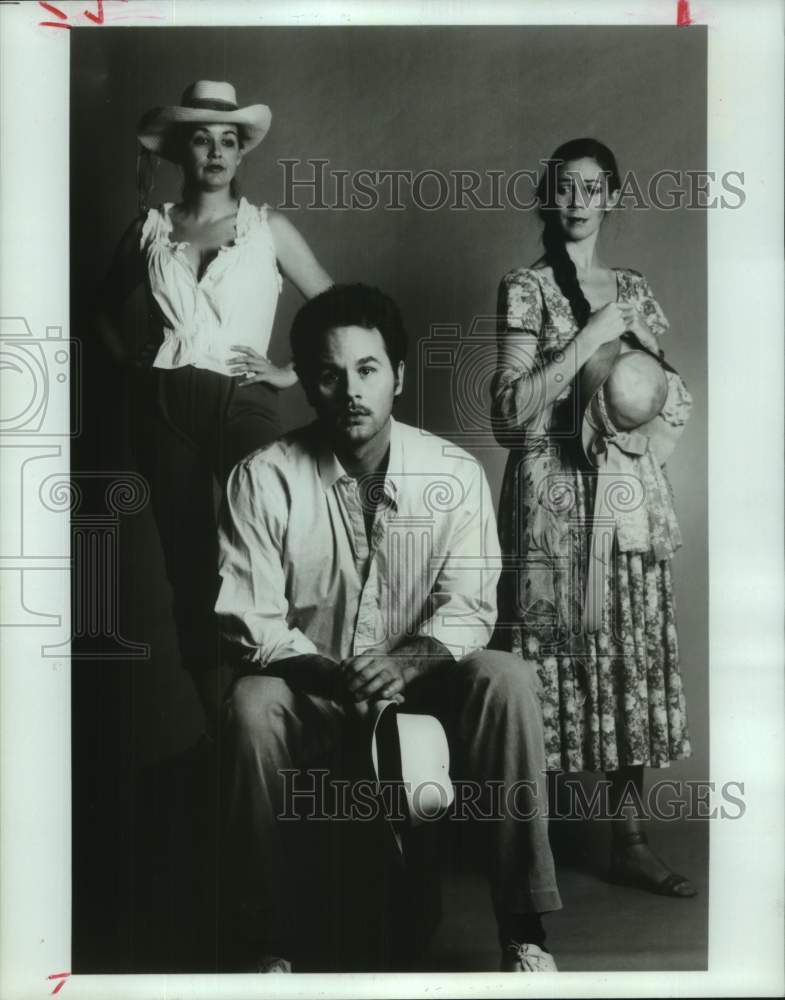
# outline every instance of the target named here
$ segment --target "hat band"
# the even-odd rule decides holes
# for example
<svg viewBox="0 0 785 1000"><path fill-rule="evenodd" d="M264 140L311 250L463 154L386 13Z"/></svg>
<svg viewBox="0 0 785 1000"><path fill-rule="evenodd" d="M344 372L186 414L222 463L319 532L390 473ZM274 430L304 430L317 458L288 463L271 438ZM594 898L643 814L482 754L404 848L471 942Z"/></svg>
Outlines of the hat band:
<svg viewBox="0 0 785 1000"><path fill-rule="evenodd" d="M604 383L599 388L595 397L601 421L603 425L604 433L609 437L615 437L619 432L607 411L604 389Z"/></svg>
<svg viewBox="0 0 785 1000"><path fill-rule="evenodd" d="M196 109L203 110L228 111L237 111L239 106L234 103L218 99L196 98L191 98L185 106Z"/></svg>

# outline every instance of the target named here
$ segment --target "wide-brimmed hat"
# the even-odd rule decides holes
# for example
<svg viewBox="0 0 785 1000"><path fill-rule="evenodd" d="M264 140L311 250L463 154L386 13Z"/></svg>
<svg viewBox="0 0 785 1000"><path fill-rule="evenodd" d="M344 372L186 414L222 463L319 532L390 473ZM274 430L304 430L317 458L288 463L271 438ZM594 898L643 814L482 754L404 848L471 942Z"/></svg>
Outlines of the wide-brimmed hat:
<svg viewBox="0 0 785 1000"><path fill-rule="evenodd" d="M447 738L441 723L434 716L399 712L397 702L383 700L371 705L371 760L379 788L385 784L402 786L408 814L402 819L394 816L389 825L399 851L403 852L402 829L435 820L450 806L454 799L454 791L449 773L449 750Z"/></svg>
<svg viewBox="0 0 785 1000"><path fill-rule="evenodd" d="M269 129L271 121L271 111L266 105L257 104L239 108L234 87L226 82L202 80L189 85L183 93L180 105L156 107L142 115L137 127L137 135L140 143L147 149L167 159L174 159L178 153L170 140L173 126L190 123L216 124L223 123L236 125L240 133L244 152L248 152L260 143Z"/></svg>
<svg viewBox="0 0 785 1000"><path fill-rule="evenodd" d="M598 469L584 597L583 628L589 634L603 629L607 609L612 548L615 542L620 552L652 552L657 560L669 559L682 542L668 486L661 468L681 437L693 402L680 376L663 358L615 339L598 349L580 371L578 381L582 446L587 459Z"/></svg>
<svg viewBox="0 0 785 1000"><path fill-rule="evenodd" d="M610 437L624 444L626 438L636 452L640 446L648 446L662 465L674 449L683 432L686 420L674 421L666 418L666 414L674 400L674 396L683 396L686 392L680 377L671 365L642 348L632 347L625 341L617 339L600 347L583 366L579 375L578 385L582 420L581 435L584 452L589 460L596 465L597 452Z"/></svg>

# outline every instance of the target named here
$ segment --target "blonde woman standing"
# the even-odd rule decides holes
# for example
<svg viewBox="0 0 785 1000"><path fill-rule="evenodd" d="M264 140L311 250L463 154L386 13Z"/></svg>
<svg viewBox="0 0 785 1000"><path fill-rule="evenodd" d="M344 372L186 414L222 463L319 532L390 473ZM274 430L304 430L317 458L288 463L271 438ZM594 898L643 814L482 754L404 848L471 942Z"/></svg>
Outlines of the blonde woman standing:
<svg viewBox="0 0 785 1000"><path fill-rule="evenodd" d="M266 358L283 275L308 299L322 292L333 283L292 223L266 206L254 206L238 193L236 176L240 164L264 138L272 122L269 108L261 104L239 107L232 84L202 80L188 86L179 105L154 108L141 118L137 131L143 159L158 154L180 165L184 178L181 202L152 207L132 222L120 243L100 292L95 325L114 359L133 370L132 441L140 470L150 482L152 503L173 596L173 610L183 667L191 673L206 716L208 732L213 731L221 698L219 642L214 610L218 584L214 483L222 489L232 466L250 452L279 436L277 393L298 381L291 365L278 367ZM121 328L123 305L140 283L146 287L155 328L148 346L136 355L125 346Z"/></svg>

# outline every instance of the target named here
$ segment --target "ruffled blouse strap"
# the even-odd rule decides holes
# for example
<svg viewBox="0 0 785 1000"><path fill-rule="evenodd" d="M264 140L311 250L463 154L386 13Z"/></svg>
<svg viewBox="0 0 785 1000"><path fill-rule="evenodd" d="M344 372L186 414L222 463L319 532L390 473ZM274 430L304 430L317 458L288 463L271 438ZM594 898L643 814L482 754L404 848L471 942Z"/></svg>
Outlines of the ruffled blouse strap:
<svg viewBox="0 0 785 1000"><path fill-rule="evenodd" d="M160 225L160 211L156 208L151 206L148 210L144 219L140 236L140 250L145 251L149 245L156 237L157 232Z"/></svg>
<svg viewBox="0 0 785 1000"><path fill-rule="evenodd" d="M236 240L238 243L247 238L257 222L255 207L251 206L244 196L241 196L238 203L235 226L236 234Z"/></svg>
<svg viewBox="0 0 785 1000"><path fill-rule="evenodd" d="M261 251L263 261L270 261L274 270L279 294L283 287L283 278L277 265L277 254L272 230L269 224L268 214L270 207L267 203L257 206L250 203L242 196L238 208L236 227L236 244L241 245L250 242L255 251Z"/></svg>
<svg viewBox="0 0 785 1000"><path fill-rule="evenodd" d="M169 243L172 227L172 223L169 213L172 203L163 203L159 206L150 208L147 213L143 224L140 239L140 249L145 252L152 243Z"/></svg>
<svg viewBox="0 0 785 1000"><path fill-rule="evenodd" d="M236 236L237 242L243 242L257 232L262 231L268 231L268 210L269 206L265 203L260 206L253 205L243 196L239 199L236 222Z"/></svg>

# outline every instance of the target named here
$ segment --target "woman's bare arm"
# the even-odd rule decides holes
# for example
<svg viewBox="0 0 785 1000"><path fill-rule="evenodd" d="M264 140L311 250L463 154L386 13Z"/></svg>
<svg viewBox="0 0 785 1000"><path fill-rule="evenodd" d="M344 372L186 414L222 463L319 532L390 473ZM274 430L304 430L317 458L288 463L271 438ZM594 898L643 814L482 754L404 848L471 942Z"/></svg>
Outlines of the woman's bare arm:
<svg viewBox="0 0 785 1000"><path fill-rule="evenodd" d="M273 238L278 264L283 273L307 300L333 286L333 281L319 263L305 240L289 220L275 210L268 211L268 221ZM259 381L279 388L287 388L299 381L292 362L282 366L275 365L246 345L232 345L237 354L229 360L233 373L246 376L240 385L249 385Z"/></svg>
<svg viewBox="0 0 785 1000"><path fill-rule="evenodd" d="M274 242L279 265L283 273L307 300L331 287L333 281L321 265L303 237L289 220L277 211L269 211L268 219Z"/></svg>

